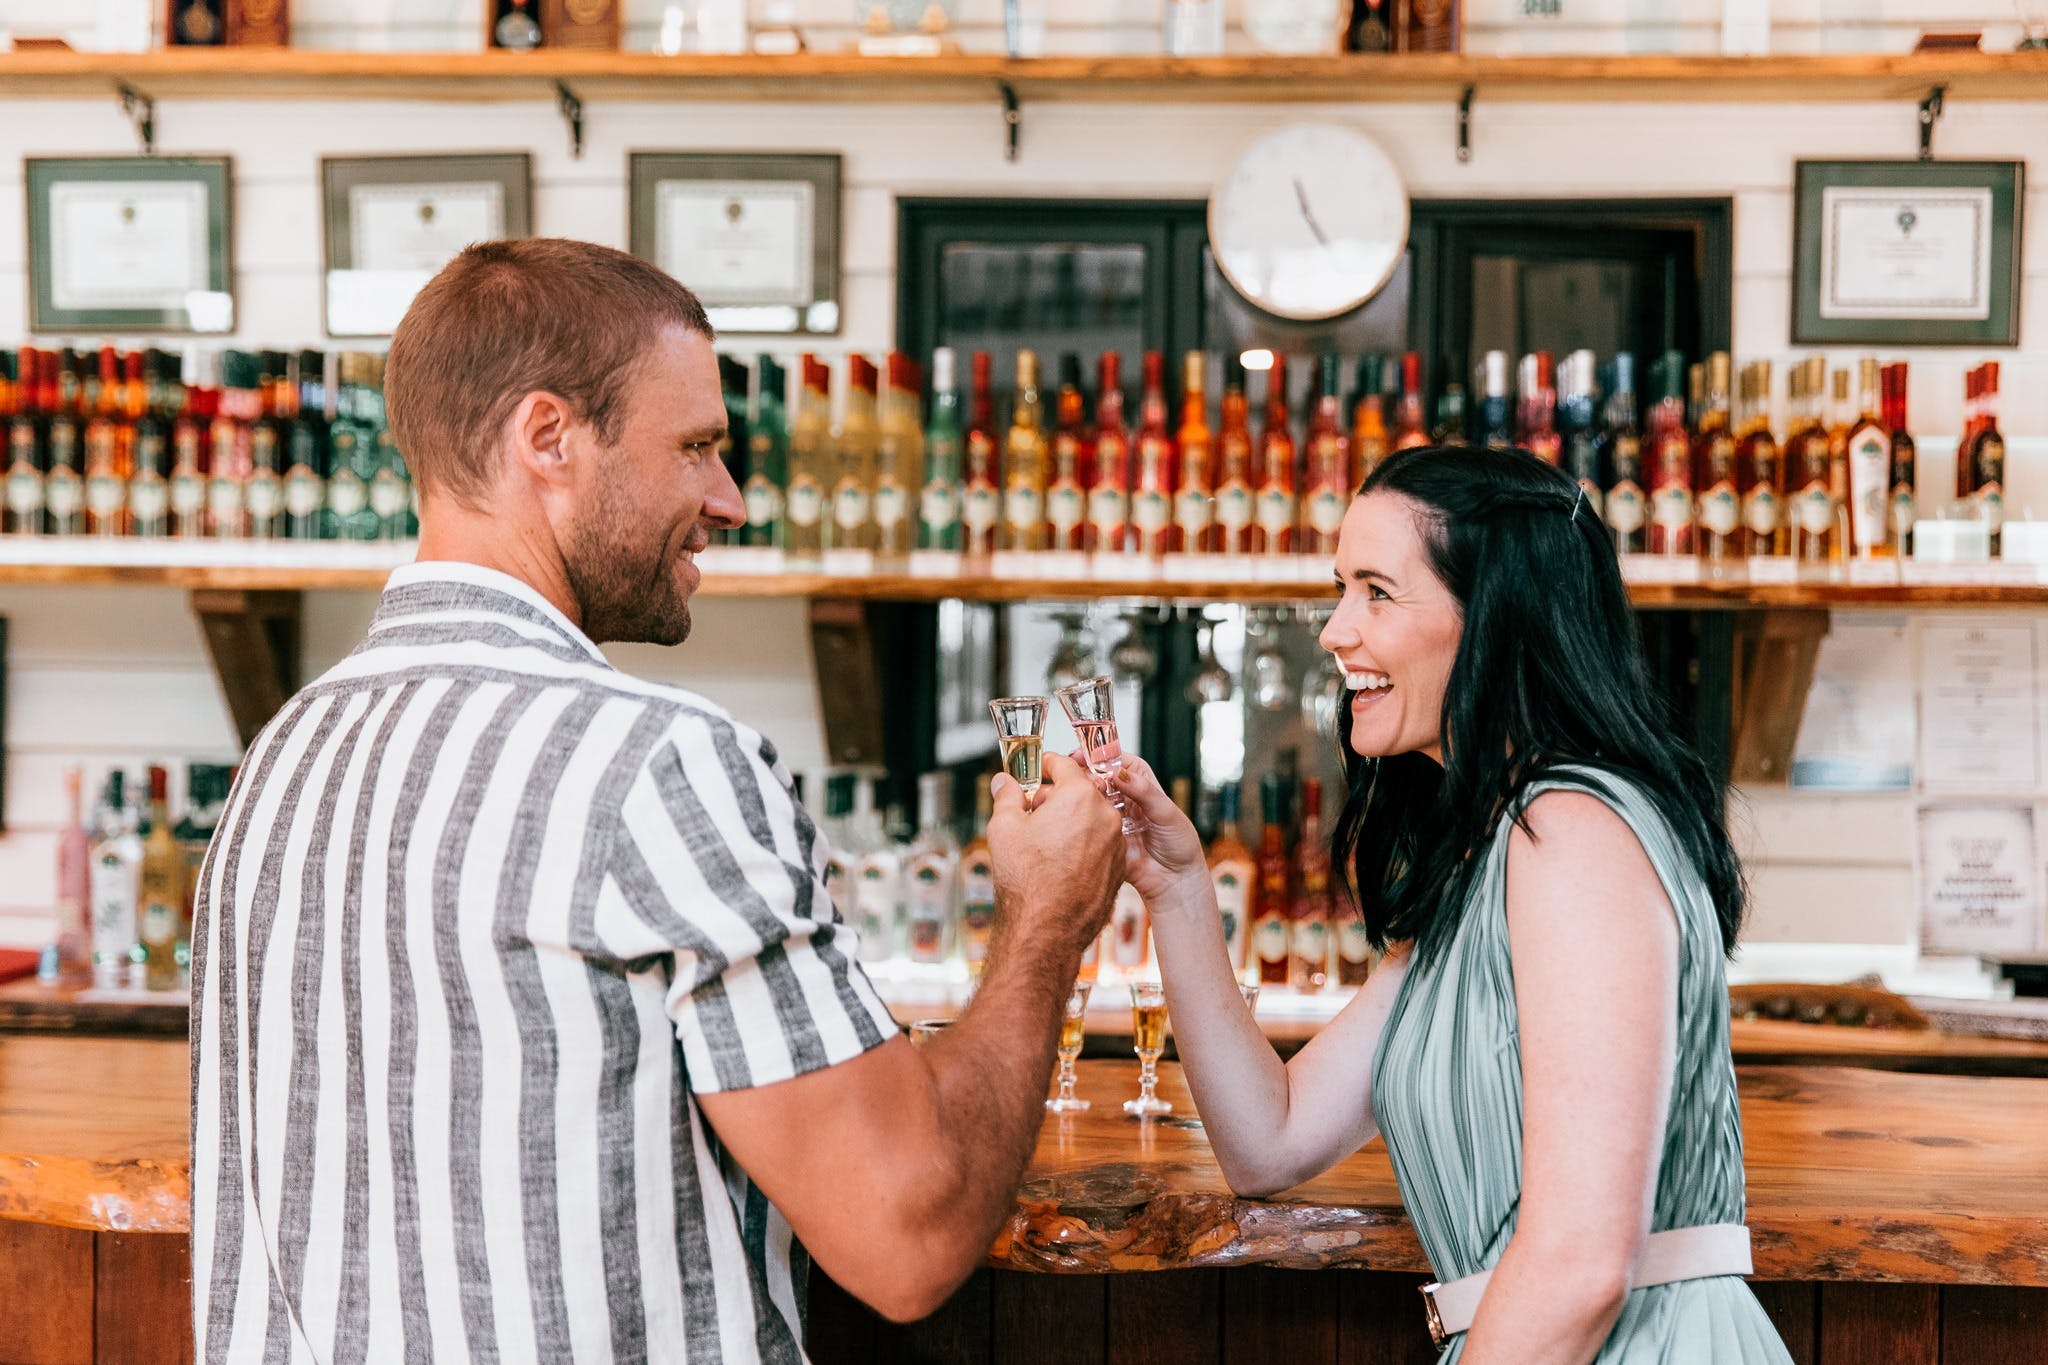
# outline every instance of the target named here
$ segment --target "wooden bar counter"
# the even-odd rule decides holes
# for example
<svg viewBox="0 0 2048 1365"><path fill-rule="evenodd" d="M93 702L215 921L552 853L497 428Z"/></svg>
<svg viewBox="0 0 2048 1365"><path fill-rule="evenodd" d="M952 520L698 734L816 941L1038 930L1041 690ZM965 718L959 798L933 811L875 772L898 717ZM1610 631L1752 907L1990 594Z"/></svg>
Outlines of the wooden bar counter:
<svg viewBox="0 0 2048 1365"><path fill-rule="evenodd" d="M1138 1123L1119 1109L1136 1088L1135 1062L1102 1060L1080 1064L1087 1114L1048 1118L1015 1211L981 1272L935 1317L905 1328L881 1322L814 1274L809 1349L819 1365L877 1361L1431 1361L1415 1289L1428 1271L1378 1143L1317 1178L1268 1201L1234 1199L1217 1169L1177 1067L1163 1066L1161 1094L1177 1106L1173 1117ZM2048 1360L2048 1079L1914 1075L1862 1069L1750 1067L1740 1073L1759 1293L1801 1362L1991 1365ZM184 1318L188 1283L187 1048L169 1040L0 1037L0 1363L189 1360Z"/></svg>

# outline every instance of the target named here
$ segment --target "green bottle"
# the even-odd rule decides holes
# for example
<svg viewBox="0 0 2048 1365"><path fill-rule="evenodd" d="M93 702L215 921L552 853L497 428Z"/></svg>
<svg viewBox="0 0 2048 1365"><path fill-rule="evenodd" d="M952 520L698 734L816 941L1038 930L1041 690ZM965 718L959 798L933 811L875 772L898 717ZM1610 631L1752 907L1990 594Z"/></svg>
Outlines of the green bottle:
<svg viewBox="0 0 2048 1365"><path fill-rule="evenodd" d="M930 550L960 550L962 541L961 514L962 443L961 406L958 390L955 353L950 347L935 350L932 361L932 399L925 445L926 452L924 482L919 502L918 548Z"/></svg>
<svg viewBox="0 0 2048 1365"><path fill-rule="evenodd" d="M787 472L788 438L786 399L787 379L785 370L772 356L762 355L758 361L756 390L748 413L746 475L742 488L747 520L740 534L743 545L782 548L785 542L785 503L784 488Z"/></svg>

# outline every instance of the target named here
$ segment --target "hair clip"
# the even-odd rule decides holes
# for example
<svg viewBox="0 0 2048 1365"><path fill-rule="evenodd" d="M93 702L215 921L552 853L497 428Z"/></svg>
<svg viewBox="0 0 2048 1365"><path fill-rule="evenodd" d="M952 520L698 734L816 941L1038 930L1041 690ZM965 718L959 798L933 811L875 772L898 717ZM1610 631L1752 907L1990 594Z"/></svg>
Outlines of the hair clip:
<svg viewBox="0 0 2048 1365"><path fill-rule="evenodd" d="M1586 502L1586 492L1584 484L1580 483L1577 488L1577 494L1570 513L1571 520L1576 524L1579 519L1579 512Z"/></svg>

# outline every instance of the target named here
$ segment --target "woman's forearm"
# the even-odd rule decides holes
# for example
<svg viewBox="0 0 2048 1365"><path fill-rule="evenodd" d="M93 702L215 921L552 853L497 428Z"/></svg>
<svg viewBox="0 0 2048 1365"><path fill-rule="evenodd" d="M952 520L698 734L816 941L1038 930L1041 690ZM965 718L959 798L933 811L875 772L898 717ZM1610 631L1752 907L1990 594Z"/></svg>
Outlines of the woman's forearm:
<svg viewBox="0 0 2048 1365"><path fill-rule="evenodd" d="M1512 1237L1493 1273L1470 1330L1461 1360L1467 1365L1584 1365L1594 1359L1609 1337L1626 1301L1628 1289L1627 1271L1618 1259L1564 1249L1542 1250Z"/></svg>

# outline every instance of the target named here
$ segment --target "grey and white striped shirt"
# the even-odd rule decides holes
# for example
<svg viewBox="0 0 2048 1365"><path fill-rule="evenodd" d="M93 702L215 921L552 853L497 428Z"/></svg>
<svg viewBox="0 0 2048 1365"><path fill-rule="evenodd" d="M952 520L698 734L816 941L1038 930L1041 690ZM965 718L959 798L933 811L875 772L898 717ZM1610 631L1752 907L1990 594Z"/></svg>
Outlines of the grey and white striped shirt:
<svg viewBox="0 0 2048 1365"><path fill-rule="evenodd" d="M193 932L193 1288L200 1358L221 1361L799 1361L806 1260L787 1224L715 1139L694 1095L771 1083L854 1058L896 1032L821 884L826 850L768 742L705 700L617 673L581 633L524 583L476 566L430 563L394 573L363 645L287 705L252 744L203 871Z"/></svg>

